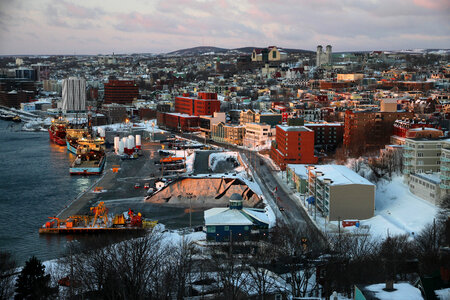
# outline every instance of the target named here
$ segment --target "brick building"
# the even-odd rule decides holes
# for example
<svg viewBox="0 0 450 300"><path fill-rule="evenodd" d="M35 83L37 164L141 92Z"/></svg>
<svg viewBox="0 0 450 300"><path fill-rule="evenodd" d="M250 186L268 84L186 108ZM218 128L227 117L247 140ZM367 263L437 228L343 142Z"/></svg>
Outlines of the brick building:
<svg viewBox="0 0 450 300"><path fill-rule="evenodd" d="M336 148L343 143L344 125L341 123L337 123L320 122L316 123L305 123L304 126L314 131L314 140L315 148L319 150L332 151L336 149Z"/></svg>
<svg viewBox="0 0 450 300"><path fill-rule="evenodd" d="M189 97L184 95L179 97L175 97L175 111L179 113L198 116L205 115L211 115L215 112L220 112L220 102L217 98L217 94L213 93L199 92L197 98Z"/></svg>
<svg viewBox="0 0 450 300"><path fill-rule="evenodd" d="M314 131L304 126L288 126L276 125L276 138L272 145L270 155L275 162L282 170L286 170L286 164L313 164L317 163L318 159L314 154Z"/></svg>
<svg viewBox="0 0 450 300"><path fill-rule="evenodd" d="M173 113L157 112L157 122L158 126L172 130L176 130L184 132L187 131L196 131L200 130L199 124L200 118L196 116L178 113Z"/></svg>
<svg viewBox="0 0 450 300"><path fill-rule="evenodd" d="M34 82L26 80L20 79L0 79L0 105L9 107L20 108L21 103L29 102L35 97L36 93L36 87Z"/></svg>
<svg viewBox="0 0 450 300"><path fill-rule="evenodd" d="M348 153L355 155L359 155L369 150L377 150L390 142L390 137L393 133L395 120L404 118L414 118L414 112L389 112L355 111L347 110L345 114L344 123L344 133L343 144Z"/></svg>
<svg viewBox="0 0 450 300"><path fill-rule="evenodd" d="M104 84L104 103L107 104L113 103L126 104L131 104L135 100L139 98L139 88L135 81L131 80L109 80L109 82Z"/></svg>

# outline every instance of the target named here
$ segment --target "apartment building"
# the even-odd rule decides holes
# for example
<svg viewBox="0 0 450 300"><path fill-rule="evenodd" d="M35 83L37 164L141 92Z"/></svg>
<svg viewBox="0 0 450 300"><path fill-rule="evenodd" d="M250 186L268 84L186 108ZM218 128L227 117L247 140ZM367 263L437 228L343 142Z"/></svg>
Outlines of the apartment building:
<svg viewBox="0 0 450 300"><path fill-rule="evenodd" d="M272 136L272 130L270 125L255 123L246 123L245 126L245 135L243 141L244 146L249 148L253 148L266 145Z"/></svg>
<svg viewBox="0 0 450 300"><path fill-rule="evenodd" d="M175 111L179 113L198 116L207 115L211 115L215 112L220 112L220 102L217 98L217 93L198 92L197 98L189 97L185 95L175 98Z"/></svg>
<svg viewBox="0 0 450 300"><path fill-rule="evenodd" d="M314 131L304 126L292 126L276 125L276 138L272 145L270 155L276 164L284 171L286 167L286 164L290 163L295 164L314 164L318 162L318 157L314 156Z"/></svg>
<svg viewBox="0 0 450 300"><path fill-rule="evenodd" d="M290 181L294 183L299 191L303 192L313 212L321 215L331 221L350 219L367 219L374 216L375 202L375 194L376 186L347 167L340 165L313 165L309 166L305 165L289 164L287 167Z"/></svg>
<svg viewBox="0 0 450 300"><path fill-rule="evenodd" d="M433 139L423 138L406 138L404 146L403 163L403 172L407 180L409 180L409 174L417 173L434 172L432 173L440 172L441 168L441 154L443 145L450 140L447 138L437 138Z"/></svg>
<svg viewBox="0 0 450 300"><path fill-rule="evenodd" d="M275 112L271 110L262 112L257 112L253 110L249 109L250 110L244 110L240 112L240 124L243 125L247 123L256 123L267 124L273 126L275 126L282 123L282 114L278 113Z"/></svg>
<svg viewBox="0 0 450 300"><path fill-rule="evenodd" d="M219 124L213 124L211 132L211 139L217 142L226 143L236 145L242 145L245 132L245 127L240 125L234 125L226 124L222 122L217 123Z"/></svg>

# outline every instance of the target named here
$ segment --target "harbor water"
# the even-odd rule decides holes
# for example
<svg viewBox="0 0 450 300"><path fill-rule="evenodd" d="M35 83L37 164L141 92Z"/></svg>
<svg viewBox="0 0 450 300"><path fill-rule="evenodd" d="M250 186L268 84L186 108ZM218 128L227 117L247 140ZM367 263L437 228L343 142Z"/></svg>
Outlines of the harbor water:
<svg viewBox="0 0 450 300"><path fill-rule="evenodd" d="M69 165L74 156L67 151L66 147L61 146L51 143L47 132L22 132L20 124L0 120L0 212L2 221L0 223L0 250L12 252L17 261L21 264L33 255L42 260L47 260L57 258L67 252L66 247L68 241L73 240L74 236L44 235L38 235L38 228L47 221L49 216L55 216L78 195L88 189L100 176L70 176L69 171ZM147 217L155 217L169 228L176 228L189 226L189 217L183 209L162 207L155 205L139 203L135 209L142 209ZM193 224L199 224L202 220L202 213L198 212L192 215ZM116 210L128 208L128 204L124 203L111 209ZM77 239L86 237L74 237Z"/></svg>

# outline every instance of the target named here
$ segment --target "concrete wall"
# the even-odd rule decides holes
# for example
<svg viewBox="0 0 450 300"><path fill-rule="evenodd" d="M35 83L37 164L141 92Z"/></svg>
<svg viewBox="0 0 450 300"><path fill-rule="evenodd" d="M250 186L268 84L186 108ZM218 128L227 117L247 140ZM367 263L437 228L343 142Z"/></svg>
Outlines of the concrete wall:
<svg viewBox="0 0 450 300"><path fill-rule="evenodd" d="M375 186L355 184L349 185L334 185L330 186L330 211L329 220L333 221L347 219L367 219L374 216L375 192Z"/></svg>

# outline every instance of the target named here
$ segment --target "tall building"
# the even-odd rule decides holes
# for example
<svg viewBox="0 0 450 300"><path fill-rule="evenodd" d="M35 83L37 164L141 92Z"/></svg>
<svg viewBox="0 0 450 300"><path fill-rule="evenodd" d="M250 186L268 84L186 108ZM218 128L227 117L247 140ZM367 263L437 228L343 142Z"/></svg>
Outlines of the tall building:
<svg viewBox="0 0 450 300"><path fill-rule="evenodd" d="M207 115L213 115L214 112L220 112L220 102L217 98L217 94L213 93L199 92L197 98L182 96L175 98L175 111L179 113L198 116Z"/></svg>
<svg viewBox="0 0 450 300"><path fill-rule="evenodd" d="M86 110L86 79L82 78L71 77L63 80L62 87L62 109L64 112L77 111L82 111Z"/></svg>
<svg viewBox="0 0 450 300"><path fill-rule="evenodd" d="M49 80L50 78L50 69L49 65L42 64L38 63L39 64L35 64L31 65L31 66L35 72L36 80L36 81L40 81Z"/></svg>
<svg viewBox="0 0 450 300"><path fill-rule="evenodd" d="M280 168L280 169L285 170L287 164L314 164L318 162L318 157L314 156L314 131L304 126L292 126L276 125L276 140L272 144L270 155L271 157Z"/></svg>
<svg viewBox="0 0 450 300"><path fill-rule="evenodd" d="M104 84L104 103L107 104L113 103L124 104L131 104L135 100L139 99L139 88L136 83L132 80L109 80L109 82Z"/></svg>
<svg viewBox="0 0 450 300"><path fill-rule="evenodd" d="M327 51L323 52L323 48L320 44L318 47L317 45L316 62L316 66L319 67L326 64L332 64L332 48L331 44L326 46L326 50Z"/></svg>

